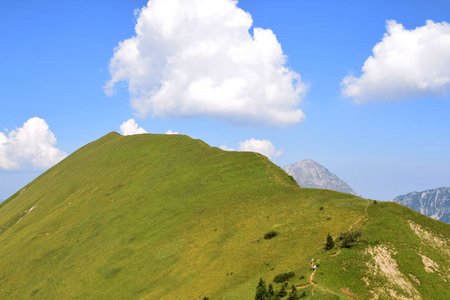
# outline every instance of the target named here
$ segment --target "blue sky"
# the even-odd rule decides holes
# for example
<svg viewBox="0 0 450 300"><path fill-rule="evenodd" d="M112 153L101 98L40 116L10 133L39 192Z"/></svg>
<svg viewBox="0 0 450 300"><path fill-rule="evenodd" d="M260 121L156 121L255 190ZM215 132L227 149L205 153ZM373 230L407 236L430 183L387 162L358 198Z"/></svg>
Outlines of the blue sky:
<svg viewBox="0 0 450 300"><path fill-rule="evenodd" d="M449 1L309 1L241 0L237 6L252 16L254 27L272 30L287 58L285 66L301 75L301 80L308 88L297 107L305 114L304 120L281 125L263 121L245 122L246 112L235 118L228 112L225 117L216 113L193 113L186 115L168 113L161 117L141 116L130 105L131 93L124 82L118 82L113 96L106 95L103 86L110 80L109 63L119 42L135 36L134 27L139 16L133 13L135 9L144 7L147 1L44 1L5 1L0 4L0 129L6 136L10 130L21 127L32 117L39 117L47 123L57 140L55 147L69 153L111 131L119 131L120 124L131 118L148 131L154 133L164 133L169 129L202 139L211 145L238 148L239 142L253 138L269 140L278 149L283 149L283 154L272 158L277 164L284 165L302 159L311 158L321 163L346 181L357 192L366 197L386 200L407 192L450 185L450 108L449 85L444 85L441 93L408 91L400 100L378 100L389 94L376 91L373 99L357 104L354 96L343 96L340 82L348 75L361 76L361 68L376 44L382 42L387 20L394 20L408 30L424 26L427 20L449 23ZM46 168L24 165L18 168L0 169L0 199L6 198ZM433 48L424 50L421 57L432 60L430 66L449 65L449 58ZM400 80L390 80L394 90L404 82ZM417 72L423 71L423 66L417 68Z"/></svg>

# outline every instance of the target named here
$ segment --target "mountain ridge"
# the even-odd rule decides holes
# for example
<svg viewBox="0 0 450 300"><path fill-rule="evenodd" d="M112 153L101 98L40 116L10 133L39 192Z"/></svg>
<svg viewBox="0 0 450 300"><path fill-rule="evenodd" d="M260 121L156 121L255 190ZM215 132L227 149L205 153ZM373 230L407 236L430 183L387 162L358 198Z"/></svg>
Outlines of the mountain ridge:
<svg viewBox="0 0 450 300"><path fill-rule="evenodd" d="M442 221L450 224L450 187L439 187L441 188L429 189L424 191L418 192L411 192L404 195L401 195L394 198L393 201L401 204L430 217L434 219Z"/></svg>
<svg viewBox="0 0 450 300"><path fill-rule="evenodd" d="M437 295L450 296L446 279L449 262L446 248L423 242L423 237L435 237L440 244L450 245L450 226L423 216L395 203L377 203L351 195L328 190L301 188L280 168L261 155L249 152L226 152L189 137L145 134L132 136L109 134L79 149L12 196L0 210L0 299L28 299L34 297L45 299L108 299L115 298L138 299L245 299L254 298L256 285L261 277L270 282L277 275L292 271L296 275L287 282L304 290L310 299L349 298L348 293L360 298L370 298L374 293L385 298L392 292L402 297L431 299ZM331 233L339 245L338 235L346 232L361 231L362 240L351 248L323 250L327 234ZM389 258L398 278L407 283L407 288L384 273L376 259L381 254ZM307 280L312 274L310 263L313 258L321 263L312 285ZM428 273L423 265L423 259L434 262L435 271ZM273 231L277 234L271 240L264 235ZM274 287L280 290L281 284L273 282ZM411 273L421 284L410 278Z"/></svg>

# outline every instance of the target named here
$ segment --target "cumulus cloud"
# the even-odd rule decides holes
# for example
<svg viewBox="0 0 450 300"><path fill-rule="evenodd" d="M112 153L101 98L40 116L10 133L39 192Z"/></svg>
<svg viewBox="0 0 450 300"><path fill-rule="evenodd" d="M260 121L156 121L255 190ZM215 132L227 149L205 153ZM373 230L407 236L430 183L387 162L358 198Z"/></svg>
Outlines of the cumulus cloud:
<svg viewBox="0 0 450 300"><path fill-rule="evenodd" d="M358 103L376 100L394 100L427 95L445 95L450 90L450 24L445 22L438 23L428 20L425 25L411 30L405 29L403 25L391 19L387 24L387 32L379 43L374 46L372 55L366 60L362 68L362 73L360 77L348 76L342 80L342 93L346 96L351 97Z"/></svg>
<svg viewBox="0 0 450 300"><path fill-rule="evenodd" d="M67 154L56 147L57 141L55 136L44 119L34 117L26 121L23 126L14 130L7 132L0 132L0 169L7 170L34 169L46 169L57 163L64 158Z"/></svg>
<svg viewBox="0 0 450 300"><path fill-rule="evenodd" d="M140 127L134 119L129 119L121 124L120 127L120 128L122 135L132 135L139 134L148 133L144 128Z"/></svg>
<svg viewBox="0 0 450 300"><path fill-rule="evenodd" d="M128 86L132 106L140 116L206 116L247 123L263 123L273 125L288 125L301 121L304 113L297 107L307 90L301 79L300 75L286 66L286 57L274 33L270 29L255 28L250 32L253 21L251 15L237 7L237 0L152 0L138 12L134 36L119 43L115 50L109 66L111 78L104 87L107 94L112 94L117 83L124 81Z"/></svg>
<svg viewBox="0 0 450 300"><path fill-rule="evenodd" d="M264 155L270 159L277 157L283 154L283 149L276 149L276 148L271 141L263 139L256 139L253 138L239 142L239 147L237 151L256 152ZM235 151L237 150L224 145L218 147L226 151Z"/></svg>

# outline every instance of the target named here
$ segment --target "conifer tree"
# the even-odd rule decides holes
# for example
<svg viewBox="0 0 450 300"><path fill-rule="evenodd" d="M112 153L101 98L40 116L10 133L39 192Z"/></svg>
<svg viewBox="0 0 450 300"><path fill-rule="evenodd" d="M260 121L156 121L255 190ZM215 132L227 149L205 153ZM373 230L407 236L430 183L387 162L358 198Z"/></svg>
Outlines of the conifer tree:
<svg viewBox="0 0 450 300"><path fill-rule="evenodd" d="M273 285L270 283L268 286L267 294L269 299L272 299L275 294L274 292Z"/></svg>
<svg viewBox="0 0 450 300"><path fill-rule="evenodd" d="M324 250L329 250L335 247L335 244L331 234L328 234L326 240L326 242L324 246Z"/></svg>
<svg viewBox="0 0 450 300"><path fill-rule="evenodd" d="M265 300L266 298L267 290L265 281L261 278L256 288L255 300Z"/></svg>
<svg viewBox="0 0 450 300"><path fill-rule="evenodd" d="M294 285L293 285L289 295L288 298L288 300L299 300L300 298L299 292L298 291Z"/></svg>
<svg viewBox="0 0 450 300"><path fill-rule="evenodd" d="M287 288L287 283L284 283L281 288L280 291L279 291L277 296L279 296L281 298L285 297L287 295L286 286Z"/></svg>

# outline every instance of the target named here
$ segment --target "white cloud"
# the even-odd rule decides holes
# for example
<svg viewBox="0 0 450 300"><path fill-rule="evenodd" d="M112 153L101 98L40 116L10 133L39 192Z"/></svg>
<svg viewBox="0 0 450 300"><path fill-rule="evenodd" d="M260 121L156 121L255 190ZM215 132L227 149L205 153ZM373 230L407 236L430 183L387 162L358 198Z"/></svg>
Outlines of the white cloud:
<svg viewBox="0 0 450 300"><path fill-rule="evenodd" d="M67 154L56 147L57 140L55 136L44 119L34 117L26 121L23 126L9 132L0 132L0 169L7 170L34 169L46 169L57 163L64 158Z"/></svg>
<svg viewBox="0 0 450 300"><path fill-rule="evenodd" d="M239 147L237 151L256 152L264 155L270 159L277 157L283 154L283 149L276 149L272 142L268 140L262 139L256 139L253 138L239 142ZM225 145L218 147L226 151L236 151L236 150Z"/></svg>
<svg viewBox="0 0 450 300"><path fill-rule="evenodd" d="M140 116L202 116L215 117L242 123L262 123L274 125L287 125L302 121L303 113L298 106L307 89L297 73L285 66L286 58L274 33L268 29L254 28L250 34L253 21L250 14L237 7L237 0L152 0L138 13L134 36L119 43L110 62L111 79L105 84L105 92L111 95L117 82L125 81L128 85L132 106Z"/></svg>
<svg viewBox="0 0 450 300"><path fill-rule="evenodd" d="M219 148L225 151L235 151L237 150L231 147L226 146L228 145L222 145L220 146L219 147Z"/></svg>
<svg viewBox="0 0 450 300"><path fill-rule="evenodd" d="M450 24L445 22L438 23L427 20L426 25L410 30L405 29L402 24L390 19L387 23L387 32L379 43L374 46L372 55L366 60L362 68L362 73L360 77L348 76L342 81L342 93L346 96L351 97L358 103L376 100L393 100L426 95L446 95L450 88Z"/></svg>
<svg viewBox="0 0 450 300"><path fill-rule="evenodd" d="M138 125L136 121L134 119L130 119L124 122L120 125L120 129L122 133L122 135L129 135L142 134L147 133L147 131Z"/></svg>
<svg viewBox="0 0 450 300"><path fill-rule="evenodd" d="M181 133L172 130L168 130L164 133L170 135L176 135Z"/></svg>

